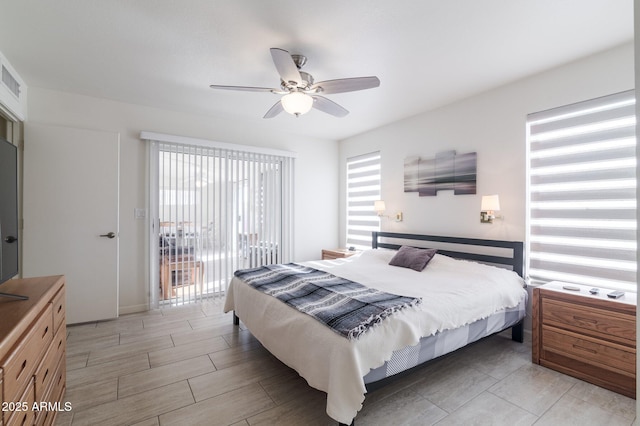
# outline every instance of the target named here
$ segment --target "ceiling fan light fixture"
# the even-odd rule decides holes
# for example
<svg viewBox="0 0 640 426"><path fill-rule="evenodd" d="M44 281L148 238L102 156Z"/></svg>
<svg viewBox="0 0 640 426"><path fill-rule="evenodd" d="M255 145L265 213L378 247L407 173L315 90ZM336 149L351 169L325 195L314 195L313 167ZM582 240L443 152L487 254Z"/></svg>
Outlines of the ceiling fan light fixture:
<svg viewBox="0 0 640 426"><path fill-rule="evenodd" d="M212 89L232 90L256 92L269 92L283 96L266 113L263 118L268 119L273 118L284 111L297 117L308 112L312 108L336 117L345 117L350 113L347 109L319 94L332 94L359 91L379 87L381 82L374 76L343 78L323 81L315 83L313 76L301 69L306 62L306 56L295 54L291 54L287 51L279 48L271 48L270 50L273 61L280 78L280 88L275 88L244 86L210 85Z"/></svg>
<svg viewBox="0 0 640 426"><path fill-rule="evenodd" d="M281 100L282 106L285 111L293 115L298 116L309 112L313 105L313 98L305 93L295 91L282 97Z"/></svg>

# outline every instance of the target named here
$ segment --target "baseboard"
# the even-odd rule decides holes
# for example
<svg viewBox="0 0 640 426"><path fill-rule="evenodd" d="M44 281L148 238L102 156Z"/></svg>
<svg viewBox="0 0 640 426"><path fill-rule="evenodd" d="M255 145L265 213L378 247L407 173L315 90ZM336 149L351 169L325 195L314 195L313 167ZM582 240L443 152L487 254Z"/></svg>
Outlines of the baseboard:
<svg viewBox="0 0 640 426"><path fill-rule="evenodd" d="M142 304L144 305L121 306L119 308L119 314L122 315L137 313L141 312L145 312L149 310L149 306L146 304Z"/></svg>

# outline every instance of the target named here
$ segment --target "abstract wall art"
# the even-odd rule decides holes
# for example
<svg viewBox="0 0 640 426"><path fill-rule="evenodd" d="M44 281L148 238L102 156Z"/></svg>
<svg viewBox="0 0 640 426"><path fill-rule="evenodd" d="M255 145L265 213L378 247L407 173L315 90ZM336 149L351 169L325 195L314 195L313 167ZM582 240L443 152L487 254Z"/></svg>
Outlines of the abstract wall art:
<svg viewBox="0 0 640 426"><path fill-rule="evenodd" d="M419 196L435 196L440 190L453 190L455 195L466 194L476 194L476 183L477 153L456 154L454 150L437 153L433 159L423 159L417 156L407 157L404 163L404 192L418 192Z"/></svg>

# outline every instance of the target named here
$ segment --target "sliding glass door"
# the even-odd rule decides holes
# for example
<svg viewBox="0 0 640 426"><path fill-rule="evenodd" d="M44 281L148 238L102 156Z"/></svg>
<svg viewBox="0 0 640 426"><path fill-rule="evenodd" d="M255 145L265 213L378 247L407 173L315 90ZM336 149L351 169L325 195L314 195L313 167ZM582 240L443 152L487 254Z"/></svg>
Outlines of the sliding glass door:
<svg viewBox="0 0 640 426"><path fill-rule="evenodd" d="M151 190L152 231L151 248L152 269L157 264L158 274L152 273L152 303L178 305L197 301L204 297L223 296L235 270L291 260L291 219L293 158L283 156L221 148L171 143L154 141L151 145L151 180L156 183Z"/></svg>

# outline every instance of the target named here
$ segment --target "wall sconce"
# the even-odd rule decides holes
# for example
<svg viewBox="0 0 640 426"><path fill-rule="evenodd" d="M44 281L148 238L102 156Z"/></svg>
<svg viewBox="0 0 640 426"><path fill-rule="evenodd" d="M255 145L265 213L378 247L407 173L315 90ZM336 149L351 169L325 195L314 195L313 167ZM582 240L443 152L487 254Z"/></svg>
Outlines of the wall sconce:
<svg viewBox="0 0 640 426"><path fill-rule="evenodd" d="M384 214L386 207L385 202L382 200L378 200L374 202L374 210L376 213L378 217L385 217L391 220L391 216L385 215ZM403 213L401 212L397 212L394 219L397 223L403 221Z"/></svg>
<svg viewBox="0 0 640 426"><path fill-rule="evenodd" d="M481 207L481 223L488 223L492 224L494 219L503 219L503 216L496 216L495 212L500 210L499 195L488 195L486 196L482 196Z"/></svg>

